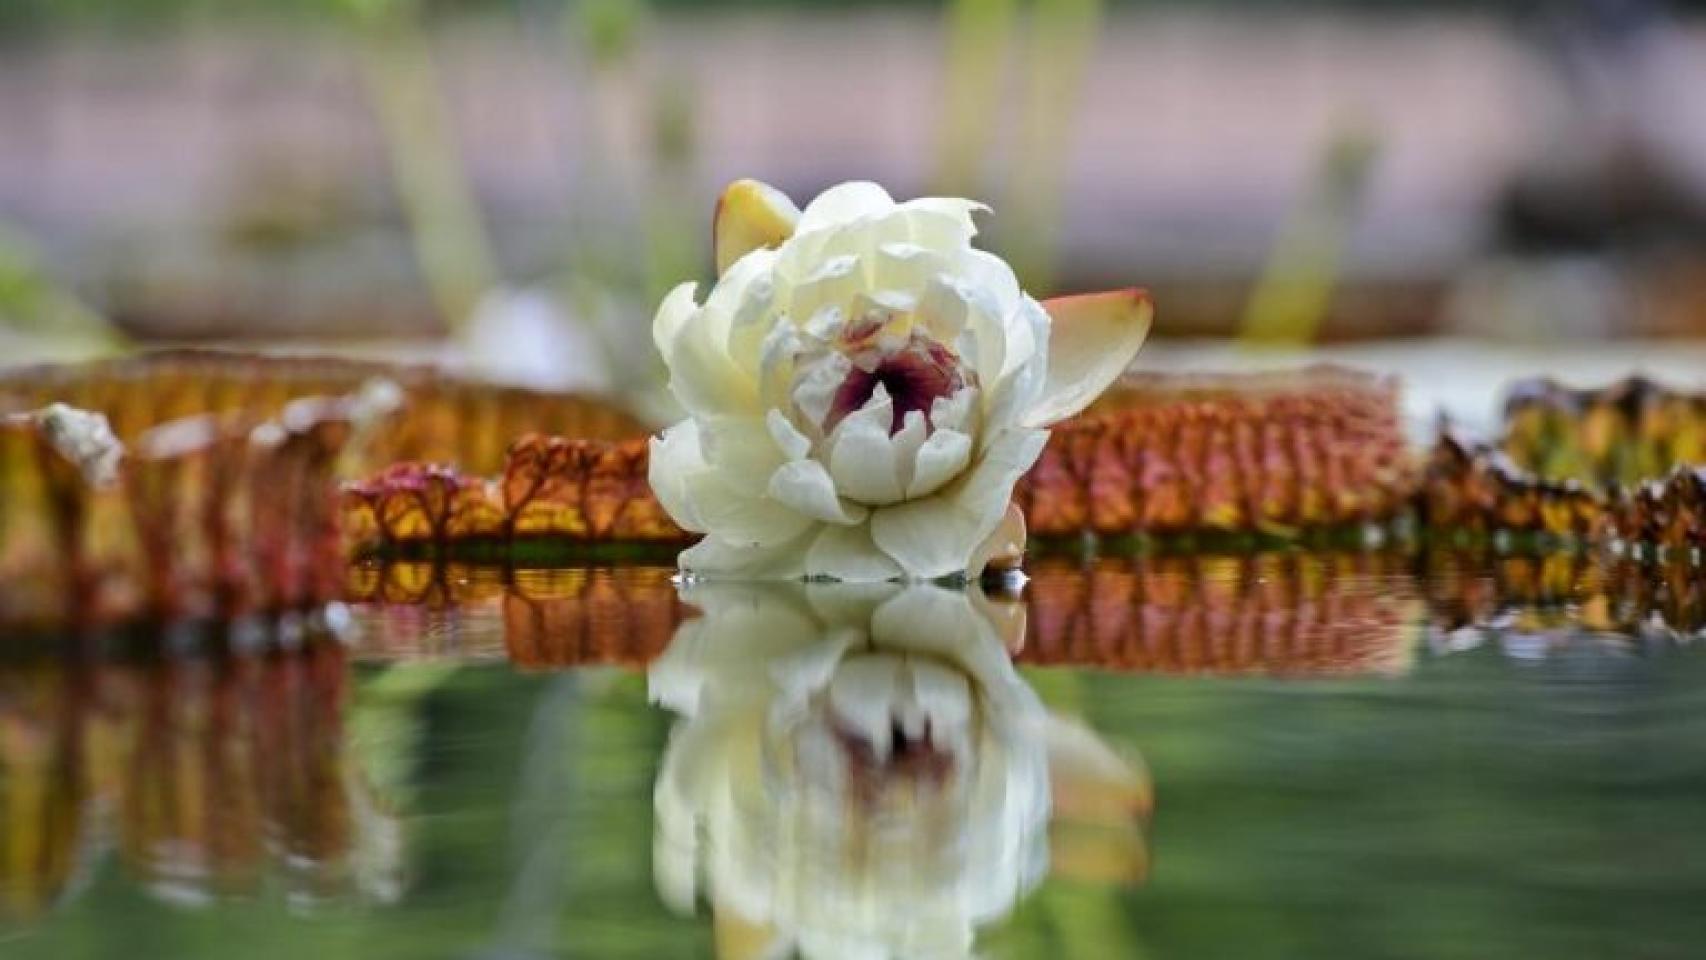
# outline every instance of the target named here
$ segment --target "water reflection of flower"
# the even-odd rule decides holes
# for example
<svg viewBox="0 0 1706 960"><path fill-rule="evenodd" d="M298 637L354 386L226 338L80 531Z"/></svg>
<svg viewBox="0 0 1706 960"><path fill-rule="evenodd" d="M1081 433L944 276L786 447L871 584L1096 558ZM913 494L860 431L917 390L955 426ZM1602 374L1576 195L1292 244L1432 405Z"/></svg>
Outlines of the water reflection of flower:
<svg viewBox="0 0 1706 960"><path fill-rule="evenodd" d="M652 696L682 716L672 736L656 788L655 878L661 895L673 908L689 912L702 896L711 903L722 956L779 956L791 948L808 957L966 956L978 926L999 918L1040 881L1047 868L1051 745L1085 756L1083 738L1064 736L1011 664L1008 651L1023 637L1023 607L989 602L981 593L928 586L797 584L696 584L684 594L705 616L685 624L649 674ZM1087 748L1094 759L1067 765L1091 774L1108 751L1097 742Z"/></svg>

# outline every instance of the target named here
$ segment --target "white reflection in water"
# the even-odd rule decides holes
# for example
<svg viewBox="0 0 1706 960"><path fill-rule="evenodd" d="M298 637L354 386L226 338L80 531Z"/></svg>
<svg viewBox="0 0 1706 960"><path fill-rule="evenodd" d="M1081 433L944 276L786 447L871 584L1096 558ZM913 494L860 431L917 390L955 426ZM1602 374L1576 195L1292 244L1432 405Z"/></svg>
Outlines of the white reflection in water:
<svg viewBox="0 0 1706 960"><path fill-rule="evenodd" d="M1008 658L1025 633L1022 605L992 603L980 593L927 586L811 584L694 584L682 596L704 614L684 624L648 673L652 697L679 714L655 789L654 871L659 894L679 912L709 902L721 957L949 957L969 955L977 928L1006 914L1047 870L1051 758L1077 786L1134 799L1111 803L1127 815L1147 806L1147 783L1083 728L1052 719Z"/></svg>

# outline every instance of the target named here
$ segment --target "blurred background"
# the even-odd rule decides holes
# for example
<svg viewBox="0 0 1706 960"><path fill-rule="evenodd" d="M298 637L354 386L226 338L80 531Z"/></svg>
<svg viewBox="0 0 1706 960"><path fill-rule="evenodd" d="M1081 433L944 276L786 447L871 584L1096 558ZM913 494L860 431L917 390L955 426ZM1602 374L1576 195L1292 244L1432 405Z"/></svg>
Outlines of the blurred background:
<svg viewBox="0 0 1706 960"><path fill-rule="evenodd" d="M10 0L0 6L0 363L88 354L141 343L242 341L277 348L451 358L494 377L539 386L609 388L648 366L650 312L667 285L709 273L708 223L719 188L741 175L772 181L800 201L839 179L874 178L900 197L947 192L990 202L986 239L1039 295L1140 282L1156 293L1159 341L1250 345L1363 344L1448 336L1447 363L1620 338L1675 363L1674 341L1706 334L1706 3L1609 0L1491 4L1008 0L845 2L703 0Z"/></svg>

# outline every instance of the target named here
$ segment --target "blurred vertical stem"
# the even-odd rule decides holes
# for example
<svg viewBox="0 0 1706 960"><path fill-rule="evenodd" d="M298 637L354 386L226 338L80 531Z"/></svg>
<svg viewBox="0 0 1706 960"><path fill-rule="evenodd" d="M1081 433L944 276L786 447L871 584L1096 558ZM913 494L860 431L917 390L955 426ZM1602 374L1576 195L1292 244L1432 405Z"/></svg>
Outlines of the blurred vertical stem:
<svg viewBox="0 0 1706 960"><path fill-rule="evenodd" d="M1008 254L1029 290L1050 292L1055 274L1063 178L1071 159L1074 126L1078 116L1084 81L1104 12L1103 0L1037 0L1034 10L1032 36L1026 64L1026 79L1018 147L1009 187L1014 229L1005 235Z"/></svg>
<svg viewBox="0 0 1706 960"><path fill-rule="evenodd" d="M662 389L662 371L649 337L650 309L670 286L699 273L703 247L682 211L697 208L691 177L696 140L693 87L666 66L649 77L643 55L651 39L652 9L647 0L580 0L570 21L573 44L586 63L582 146L570 274L580 310L604 347L606 360L632 406L662 420L674 420L679 412Z"/></svg>
<svg viewBox="0 0 1706 960"><path fill-rule="evenodd" d="M947 42L945 90L936 168L932 189L941 194L975 195L982 162L990 148L997 130L1003 75L1015 27L1017 0L952 0L947 10Z"/></svg>
<svg viewBox="0 0 1706 960"><path fill-rule="evenodd" d="M1306 346L1317 338L1340 273L1343 250L1352 224L1365 196L1378 146L1374 138L1355 128L1341 131L1330 139L1321 161L1319 171L1303 199L1284 224L1242 318L1239 340L1244 346L1293 347Z"/></svg>
<svg viewBox="0 0 1706 960"><path fill-rule="evenodd" d="M452 125L439 90L427 33L415 5L407 0L347 0L361 25L362 71L370 99L380 121L397 190L407 220L418 263L435 304L453 336L464 336L475 304L496 283L497 275L491 248L453 136Z"/></svg>
<svg viewBox="0 0 1706 960"><path fill-rule="evenodd" d="M510 859L514 865L512 882L503 899L494 936L493 955L540 956L548 954L557 941L557 933L574 865L569 856L575 822L564 814L566 799L574 796L582 707L579 673L567 672L555 676L540 696L525 734L524 762L517 785L510 791L512 829Z"/></svg>
<svg viewBox="0 0 1706 960"><path fill-rule="evenodd" d="M700 272L702 241L687 225L697 220L682 215L693 208L689 189L696 137L689 85L669 77L660 78L654 97L651 135L652 175L647 204L647 232L649 269L647 303L657 302L675 284Z"/></svg>

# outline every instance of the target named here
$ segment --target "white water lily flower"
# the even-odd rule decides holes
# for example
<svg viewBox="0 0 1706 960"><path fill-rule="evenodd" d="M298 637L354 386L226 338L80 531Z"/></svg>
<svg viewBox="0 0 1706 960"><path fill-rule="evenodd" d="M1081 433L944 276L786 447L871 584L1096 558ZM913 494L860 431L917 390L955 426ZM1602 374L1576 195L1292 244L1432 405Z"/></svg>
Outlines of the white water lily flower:
<svg viewBox="0 0 1706 960"><path fill-rule="evenodd" d="M1008 515L1012 486L1040 455L1050 425L1083 409L1125 369L1146 334L1151 311L1142 291L1124 290L1039 303L1024 293L1004 261L971 245L977 202L933 197L898 204L874 183L852 182L826 190L801 213L776 189L744 180L729 187L718 206L715 231L720 277L702 304L689 283L667 295L654 320L654 339L670 372L670 388L689 416L652 441L650 486L678 525L706 536L680 558L684 572L711 577L824 577L857 581L935 578L979 571L991 554L1022 541L1022 518Z"/></svg>

